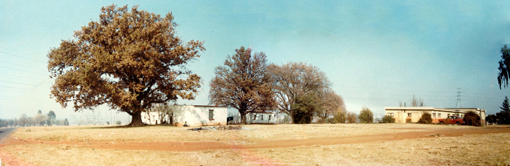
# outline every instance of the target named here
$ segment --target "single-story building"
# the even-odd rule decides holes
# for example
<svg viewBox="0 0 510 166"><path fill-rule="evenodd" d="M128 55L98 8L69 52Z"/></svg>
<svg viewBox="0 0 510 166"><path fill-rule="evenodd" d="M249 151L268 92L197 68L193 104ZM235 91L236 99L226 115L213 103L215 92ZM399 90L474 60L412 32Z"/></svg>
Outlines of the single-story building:
<svg viewBox="0 0 510 166"><path fill-rule="evenodd" d="M247 113L246 116L246 123L249 124L275 124L277 123L277 119L274 112L266 111L262 111L264 112L255 112Z"/></svg>
<svg viewBox="0 0 510 166"><path fill-rule="evenodd" d="M449 116L454 115L464 117L464 114L469 111L473 111L479 115L481 119L481 124L485 123L486 110L478 108L446 108L424 107L384 107L385 111L385 115L390 115L395 119L395 123L414 123L418 122L422 115L426 112L430 114L432 118L432 123L438 123L438 120L447 118Z"/></svg>
<svg viewBox="0 0 510 166"><path fill-rule="evenodd" d="M181 126L186 123L190 126L196 126L219 125L227 125L227 107L216 106L204 105L172 105L168 108L172 110L172 116L167 116L163 118L167 121L173 123L171 124L177 126ZM142 113L142 121L146 124L161 124L161 119L158 112L148 112L146 113Z"/></svg>

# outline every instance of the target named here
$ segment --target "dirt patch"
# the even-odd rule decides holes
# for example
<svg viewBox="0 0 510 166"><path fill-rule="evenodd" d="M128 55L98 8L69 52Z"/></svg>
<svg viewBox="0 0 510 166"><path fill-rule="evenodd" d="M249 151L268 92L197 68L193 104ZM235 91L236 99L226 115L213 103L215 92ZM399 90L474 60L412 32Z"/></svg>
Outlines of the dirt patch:
<svg viewBox="0 0 510 166"><path fill-rule="evenodd" d="M205 127L200 127L188 129L189 130L195 131L206 130L251 130L251 129L241 126L207 126Z"/></svg>
<svg viewBox="0 0 510 166"><path fill-rule="evenodd" d="M7 145L0 149L19 159L40 165L195 165L206 165L213 163L220 165L379 165L506 165L510 164L508 147L510 146L510 128L504 126L490 127L450 126L446 125L382 124L367 125L363 124L347 125L280 125L268 126L254 125L246 126L255 130L191 131L187 128L167 127L149 127L125 129L104 129L76 127L49 128L38 127L30 128L31 132L20 130L6 140ZM414 128L401 130L397 128ZM83 161L95 161L94 163Z"/></svg>
<svg viewBox="0 0 510 166"><path fill-rule="evenodd" d="M392 128L390 129L404 130L426 130L423 128Z"/></svg>
<svg viewBox="0 0 510 166"><path fill-rule="evenodd" d="M1 149L7 144L3 143L1 144L0 145L0 157L2 166L5 165L24 165L29 166L34 165L34 164L24 161L14 156L3 150ZM5 141L8 142L10 141Z"/></svg>
<svg viewBox="0 0 510 166"><path fill-rule="evenodd" d="M115 142L93 141L73 142L75 141L40 141L29 139L12 138L9 142L13 144L38 144L61 145L72 147L78 147L104 149L131 150L146 150L169 151L194 151L220 149L245 149L268 148L276 148L302 146L325 145L331 145L352 144L382 141L393 141L411 139L437 137L452 137L477 134L502 133L510 133L510 128L500 128L491 127L487 128L474 128L452 129L444 129L408 132L387 134L367 135L336 137L307 139L281 140L271 140L255 143L247 143L243 144L236 142L222 142L218 139L215 141L201 141L179 142Z"/></svg>

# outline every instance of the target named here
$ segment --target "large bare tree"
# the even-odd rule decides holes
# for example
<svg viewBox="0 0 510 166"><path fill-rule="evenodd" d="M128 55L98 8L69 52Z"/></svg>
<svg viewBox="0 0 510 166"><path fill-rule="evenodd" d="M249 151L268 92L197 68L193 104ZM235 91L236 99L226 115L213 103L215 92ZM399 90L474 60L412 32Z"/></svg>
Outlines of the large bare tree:
<svg viewBox="0 0 510 166"><path fill-rule="evenodd" d="M288 63L280 66L273 64L269 65L268 69L271 74L273 81L275 96L277 102L277 106L278 110L290 116L294 115L293 114L293 105L296 105L295 101L296 102L299 96L304 96L310 93L318 94L324 92L330 85L330 83L324 72L320 71L317 67L300 62L299 63L293 62Z"/></svg>
<svg viewBox="0 0 510 166"><path fill-rule="evenodd" d="M271 110L274 106L275 102L273 98L273 93L271 83L270 76L267 72L267 64L266 55L262 52L254 53L253 56L250 48L246 49L243 47L235 50L236 54L227 57L224 63L225 66L218 66L215 71L216 76L210 82L211 87L209 97L211 104L226 106L237 109L241 115L242 124L246 122L246 113L257 111Z"/></svg>
<svg viewBox="0 0 510 166"><path fill-rule="evenodd" d="M342 97L338 95L332 90L330 88L326 88L326 90L321 93L321 102L322 108L317 111L317 116L321 118L321 122L325 122L328 118L332 116L336 113L346 111L345 105Z"/></svg>
<svg viewBox="0 0 510 166"><path fill-rule="evenodd" d="M135 5L129 12L127 6L116 8L116 4L102 8L99 21L92 21L74 34L75 40L63 40L58 48L52 48L48 55L49 61L48 69L51 73L51 77L57 77L51 89L51 96L65 108L68 102L73 102L74 110L89 109L106 103L111 108L127 113L133 117L130 126L142 126L141 113L153 107L154 103L164 103L172 100L176 100L179 96L184 99L192 99L200 86L200 77L184 67L190 61L199 57L199 51L204 51L203 42L197 41L191 41L184 43L175 33L176 22L170 12L165 17L139 9Z"/></svg>

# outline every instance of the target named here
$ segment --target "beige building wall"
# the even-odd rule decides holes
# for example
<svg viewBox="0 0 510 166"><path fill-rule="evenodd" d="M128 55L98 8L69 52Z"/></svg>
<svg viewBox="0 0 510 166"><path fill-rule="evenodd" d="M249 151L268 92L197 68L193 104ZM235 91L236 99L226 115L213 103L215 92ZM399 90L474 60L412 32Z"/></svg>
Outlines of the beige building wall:
<svg viewBox="0 0 510 166"><path fill-rule="evenodd" d="M472 111L478 114L481 118L481 123L484 124L485 122L486 111L484 109L476 108L445 108L423 107L385 107L385 115L390 115L395 119L395 123L414 123L418 122L422 115L426 112L430 113L433 121L432 123L438 123L438 120L447 118L449 116L454 115L464 117L464 113L469 112L467 111Z"/></svg>

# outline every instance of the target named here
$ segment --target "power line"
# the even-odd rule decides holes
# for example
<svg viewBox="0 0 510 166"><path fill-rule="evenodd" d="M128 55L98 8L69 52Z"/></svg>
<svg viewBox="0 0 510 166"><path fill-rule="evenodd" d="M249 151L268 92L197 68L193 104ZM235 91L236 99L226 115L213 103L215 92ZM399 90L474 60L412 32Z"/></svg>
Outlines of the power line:
<svg viewBox="0 0 510 166"><path fill-rule="evenodd" d="M0 82L12 83L17 84L27 85L34 86L39 86L37 85L24 83L18 82L14 82L10 81L0 80Z"/></svg>
<svg viewBox="0 0 510 166"><path fill-rule="evenodd" d="M18 55L6 52L0 51L0 53L1 53L17 57L26 59L31 60L35 62L41 63L45 64L45 62L38 61L33 59Z"/></svg>
<svg viewBox="0 0 510 166"><path fill-rule="evenodd" d="M17 75L7 74L3 73L5 74L0 74L0 78L2 78L4 80L16 81L27 82L42 81L40 82L44 81L48 81L44 79L39 79L35 80L34 76L28 77L25 75ZM48 76L47 78L49 78Z"/></svg>
<svg viewBox="0 0 510 166"><path fill-rule="evenodd" d="M14 63L11 61L0 60L0 62L8 63L8 64L20 66L31 68L34 68L35 70L34 66L32 66L24 64ZM47 66L46 64L45 66Z"/></svg>
<svg viewBox="0 0 510 166"><path fill-rule="evenodd" d="M39 74L44 75L48 75L50 74L45 74L37 72L30 71L17 69L7 67L3 66L0 66L0 68L3 68L13 70L21 71L25 72Z"/></svg>

